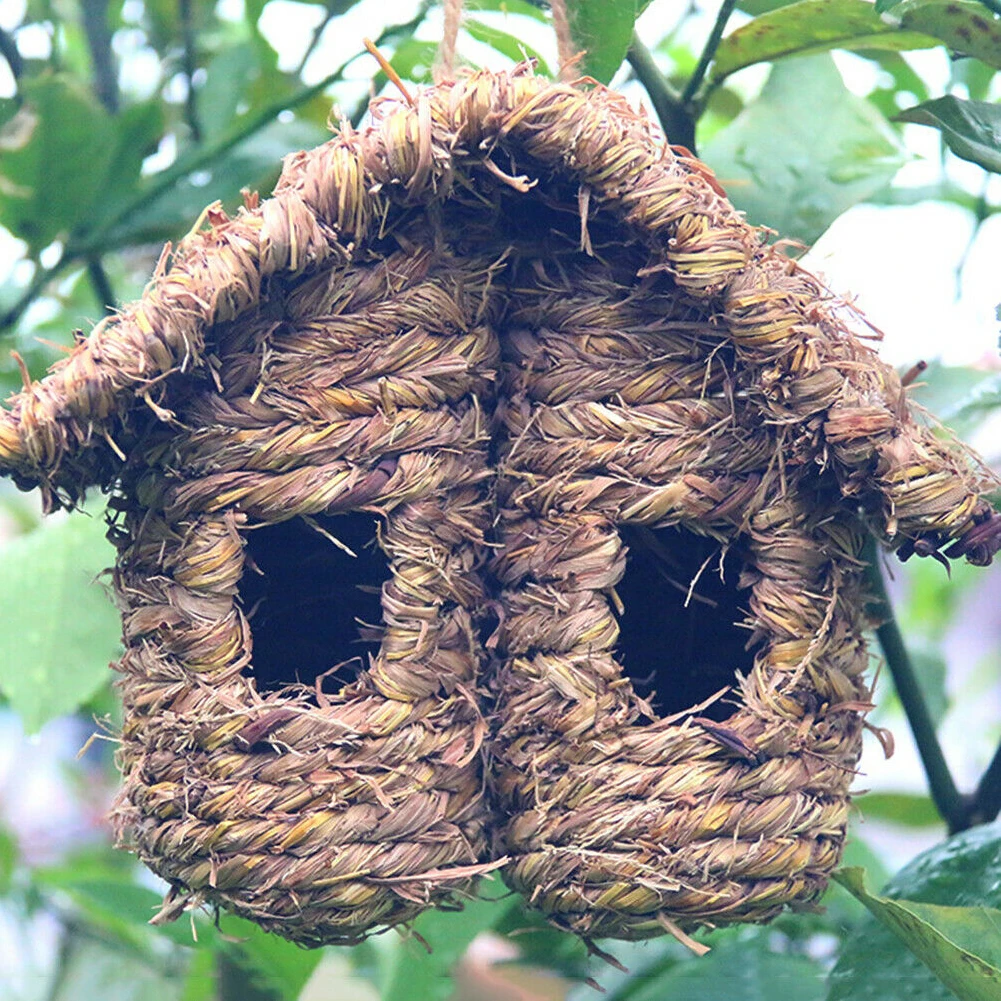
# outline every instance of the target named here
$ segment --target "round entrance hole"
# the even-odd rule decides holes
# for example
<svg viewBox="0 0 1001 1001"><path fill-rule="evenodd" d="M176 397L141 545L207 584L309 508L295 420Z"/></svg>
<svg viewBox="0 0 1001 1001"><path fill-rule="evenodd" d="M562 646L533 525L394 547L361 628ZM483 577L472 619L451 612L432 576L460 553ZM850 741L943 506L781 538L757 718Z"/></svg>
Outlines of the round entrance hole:
<svg viewBox="0 0 1001 1001"><path fill-rule="evenodd" d="M353 680L365 665L368 654L379 648L381 615L380 588L389 575L386 557L376 542L376 521L371 514L352 513L344 515L294 519L246 531L247 565L239 585L240 598L250 624L253 642L251 666L244 673L255 679L258 691L274 691L294 683L313 687L318 677L329 673L328 691Z"/></svg>
<svg viewBox="0 0 1001 1001"><path fill-rule="evenodd" d="M735 673L747 674L753 666L753 652L746 649L751 634L744 625L749 591L737 589L742 560L732 551L724 558L721 579L720 564L721 544L675 527L655 530L626 526L620 530L628 550L626 571L616 590L625 609L619 617L620 637L615 653L638 695L649 700L655 711L663 717L692 708L735 682ZM720 723L734 713L733 696L724 695L699 713Z"/></svg>

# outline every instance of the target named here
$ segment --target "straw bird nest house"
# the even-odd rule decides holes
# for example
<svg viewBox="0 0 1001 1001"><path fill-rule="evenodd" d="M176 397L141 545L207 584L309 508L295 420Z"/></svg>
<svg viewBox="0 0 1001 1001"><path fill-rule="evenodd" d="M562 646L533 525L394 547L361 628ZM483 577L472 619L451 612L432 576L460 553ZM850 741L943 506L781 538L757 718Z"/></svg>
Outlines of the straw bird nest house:
<svg viewBox="0 0 1001 1001"><path fill-rule="evenodd" d="M475 73L425 90L412 102L377 101L371 125L289 157L273 195L228 217L218 205L162 263L141 300L106 319L46 378L15 396L0 417L0 468L24 487L41 485L50 507L71 506L90 485L109 492L125 652L117 666L126 716L118 755L124 779L113 817L120 839L171 885L160 920L202 903L227 907L306 945L351 940L469 896L480 874L494 869L555 923L587 937L633 937L759 919L816 899L841 854L868 696L862 546L868 532L907 553L989 562L998 547L998 520L983 497L985 474L964 450L914 418L899 377L848 331L830 294L735 212L706 166L673 148L614 92L548 83L525 69Z"/></svg>

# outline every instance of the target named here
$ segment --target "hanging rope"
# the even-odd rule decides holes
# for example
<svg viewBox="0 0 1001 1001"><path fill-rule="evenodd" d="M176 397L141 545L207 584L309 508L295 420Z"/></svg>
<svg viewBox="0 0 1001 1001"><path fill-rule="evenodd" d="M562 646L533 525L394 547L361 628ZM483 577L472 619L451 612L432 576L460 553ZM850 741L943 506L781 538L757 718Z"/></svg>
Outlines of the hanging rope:
<svg viewBox="0 0 1001 1001"><path fill-rule="evenodd" d="M569 78L572 64L576 55L570 29L569 16L565 0L551 0L551 9L556 37L559 67L559 80L565 80Z"/></svg>
<svg viewBox="0 0 1001 1001"><path fill-rule="evenodd" d="M464 0L444 0L444 27L442 40L439 47L435 79L438 84L444 80L454 79L455 58L457 43L457 38L463 12Z"/></svg>

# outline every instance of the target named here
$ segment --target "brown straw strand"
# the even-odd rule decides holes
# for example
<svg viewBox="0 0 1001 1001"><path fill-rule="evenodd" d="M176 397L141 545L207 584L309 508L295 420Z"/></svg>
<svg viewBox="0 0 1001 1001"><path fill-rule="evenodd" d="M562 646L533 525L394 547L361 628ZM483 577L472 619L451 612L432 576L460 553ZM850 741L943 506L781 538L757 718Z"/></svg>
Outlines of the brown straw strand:
<svg viewBox="0 0 1001 1001"><path fill-rule="evenodd" d="M457 40L463 12L464 0L443 0L444 14L443 35L439 46L435 79L436 83L453 80L455 75L455 63Z"/></svg>
<svg viewBox="0 0 1001 1001"><path fill-rule="evenodd" d="M569 13L565 0L551 0L551 9L555 34L556 35L559 70L559 78L564 81L569 78L576 54L571 31Z"/></svg>

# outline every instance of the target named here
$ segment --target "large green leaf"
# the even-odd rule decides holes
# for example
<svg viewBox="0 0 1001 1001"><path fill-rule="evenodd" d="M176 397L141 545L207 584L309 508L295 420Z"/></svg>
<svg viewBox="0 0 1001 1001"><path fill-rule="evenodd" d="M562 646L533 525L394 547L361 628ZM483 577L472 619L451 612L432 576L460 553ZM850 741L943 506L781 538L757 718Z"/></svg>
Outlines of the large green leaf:
<svg viewBox="0 0 1001 1001"><path fill-rule="evenodd" d="M4 828L0 826L0 897L6 896L10 892L13 876L18 860L18 843L14 835Z"/></svg>
<svg viewBox="0 0 1001 1001"><path fill-rule="evenodd" d="M967 89L967 96L973 100L984 100L989 96L992 83L997 71L995 68L973 58L962 58L954 61L951 67L953 77L956 82L964 85Z"/></svg>
<svg viewBox="0 0 1001 1001"><path fill-rule="evenodd" d="M812 916L790 913L779 918L777 923L792 936L800 926L805 926L805 935L820 933L834 934L840 939L846 939L861 922L868 919L868 912L848 891L832 880L819 903L822 913ZM853 822L843 856L842 865L864 868L873 882L882 883L886 881L888 874L881 859L859 834L862 824ZM863 805L856 800L862 818L867 816Z"/></svg>
<svg viewBox="0 0 1001 1001"><path fill-rule="evenodd" d="M783 236L813 243L840 213L887 185L904 159L900 145L888 123L868 102L849 93L829 54L783 60L775 65L760 96L703 148L702 154L727 189L734 206L746 212L750 223L772 227Z"/></svg>
<svg viewBox="0 0 1001 1001"><path fill-rule="evenodd" d="M712 81L719 81L740 69L756 63L773 61L785 57L833 49L908 50L932 47L940 43L932 36L904 30L881 19L867 0L803 0L761 15L724 38L717 51L711 75Z"/></svg>
<svg viewBox="0 0 1001 1001"><path fill-rule="evenodd" d="M199 123L205 136L211 139L223 134L232 127L248 85L259 71L256 47L249 41L223 48L206 66L206 76L204 84L197 92L197 110Z"/></svg>
<svg viewBox="0 0 1001 1001"><path fill-rule="evenodd" d="M177 238L184 235L207 204L219 199L230 209L239 203L241 189L247 187L268 193L280 171L283 157L291 150L315 146L329 138L329 133L313 124L297 119L289 123L274 122L214 159L208 168L179 176L175 182L142 207L128 214L102 237L105 245L112 248ZM150 178L150 186L157 184L156 178Z"/></svg>
<svg viewBox="0 0 1001 1001"><path fill-rule="evenodd" d="M755 16L789 5L796 0L738 0L737 7L742 11L748 14Z"/></svg>
<svg viewBox="0 0 1001 1001"><path fill-rule="evenodd" d="M1001 105L978 101L963 100L948 95L908 109L897 116L897 120L931 126L940 130L947 145L957 156L975 163L989 171L1001 174Z"/></svg>
<svg viewBox="0 0 1001 1001"><path fill-rule="evenodd" d="M931 904L951 908L1001 908L1001 823L995 823L968 830L919 855L886 884L880 896L907 904ZM858 997L896 998L904 984L908 1001L955 1001L955 996L904 944L897 934L870 916L860 925L847 942L831 975L828 1001L856 1001Z"/></svg>
<svg viewBox="0 0 1001 1001"><path fill-rule="evenodd" d="M994 376L986 375L982 369L959 366L946 366L932 359L916 383L909 388L908 395L953 431L964 437L975 431L982 413L967 411L966 406L979 398L989 408L989 386ZM946 201L951 192L944 191L934 194ZM972 211L976 206L969 206Z"/></svg>
<svg viewBox="0 0 1001 1001"><path fill-rule="evenodd" d="M881 792L879 793L867 793L854 799L855 805L863 817L877 819L914 828L925 828L944 824L930 796L904 792Z"/></svg>
<svg viewBox="0 0 1001 1001"><path fill-rule="evenodd" d="M143 159L154 150L163 132L164 124L164 108L161 102L152 100L124 108L113 120L112 155L101 184L100 195L85 218L80 219L76 227L80 233L95 229L119 209L139 187Z"/></svg>
<svg viewBox="0 0 1001 1001"><path fill-rule="evenodd" d="M114 153L114 127L110 117L80 82L63 75L50 74L24 82L25 107L0 136L0 223L27 243L31 252L37 252L58 237L67 235L87 214L101 191Z"/></svg>
<svg viewBox="0 0 1001 1001"><path fill-rule="evenodd" d="M61 966L54 989L48 996L50 1001L82 1001L86 999L100 999L104 1001L178 1001L183 987L183 977L180 971L173 975L117 950L97 940L90 939L75 931L70 933L62 948Z"/></svg>
<svg viewBox="0 0 1001 1001"><path fill-rule="evenodd" d="M409 38L397 46L390 60L391 65L403 81L410 81L420 84L431 84L433 80L432 70L438 54L438 42ZM388 76L381 68L374 78L374 91L380 92L388 81Z"/></svg>
<svg viewBox="0 0 1001 1001"><path fill-rule="evenodd" d="M972 56L995 68L1001 68L1001 19L992 16L984 6L975 0L907 0L894 8L885 16L896 20L902 29L923 33L937 38L951 50Z"/></svg>
<svg viewBox="0 0 1001 1001"><path fill-rule="evenodd" d="M520 62L526 59L535 59L538 72L551 77L552 72L546 61L538 51L512 34L494 27L472 18L466 18L463 23L466 31L476 40L488 44L497 51L516 62Z"/></svg>
<svg viewBox="0 0 1001 1001"><path fill-rule="evenodd" d="M982 907L955 907L892 899L869 893L865 886L864 869L848 868L839 871L834 877L866 906L882 925L891 930L963 1001L996 1001L1001 995L1001 910Z"/></svg>
<svg viewBox="0 0 1001 1001"><path fill-rule="evenodd" d="M191 945L191 928L186 922L165 926L166 930L151 928L148 923L161 907L162 895L133 881L131 872L93 865L90 860L82 860L80 871L73 864L36 871L32 874L37 886L48 892L58 891L58 898L63 907L69 904L74 915L85 919L87 925L101 933L104 938L115 943L119 950L128 951L148 961L162 951L153 942L166 936L181 945Z"/></svg>
<svg viewBox="0 0 1001 1001"><path fill-rule="evenodd" d="M824 994L824 971L820 965L802 956L780 951L771 951L768 933L760 929L749 929L739 932L713 936L713 948L706 955L672 963L659 975L652 971L630 983L629 989L620 988L611 996L618 1001L705 1001L724 998L730 1001L773 1001L781 997L803 1001L820 1001Z"/></svg>
<svg viewBox="0 0 1001 1001"><path fill-rule="evenodd" d="M221 915L217 924L204 912L192 912L192 917L152 927L148 923L161 907L161 894L136 883L134 866L120 864L125 856L75 859L65 865L38 870L33 874L37 884L45 890L63 895L89 924L126 951L146 959L162 955L168 942L201 952L224 952L231 961L246 970L255 982L287 1001L295 1001L322 957L321 950L306 951L286 940L267 933L253 923L229 914ZM196 970L205 963L193 960Z"/></svg>
<svg viewBox="0 0 1001 1001"><path fill-rule="evenodd" d="M379 988L382 1001L445 1001L453 994L452 970L476 936L493 925L505 912L504 906L494 899L501 886L495 879L480 884L485 897L468 901L461 912L434 910L426 911L414 923L414 930L420 935L394 941L384 939L373 943L378 965L374 978ZM430 954L422 942L422 938L430 949Z"/></svg>
<svg viewBox="0 0 1001 1001"><path fill-rule="evenodd" d="M216 955L208 949L193 950L185 976L183 988L179 1001L218 1001L217 976L217 962Z"/></svg>
<svg viewBox="0 0 1001 1001"><path fill-rule="evenodd" d="M26 104L17 118L8 124L0 137L0 223L27 242L33 254L57 238L76 237L96 229L135 193L139 183L143 159L155 146L162 133L164 121L163 105L154 100L129 106L111 117L78 82L64 75L51 74L25 83Z"/></svg>
<svg viewBox="0 0 1001 1001"><path fill-rule="evenodd" d="M635 21L638 14L638 6L635 0L568 0L568 9L571 35L576 48L585 52L584 58L579 65L580 70L603 83L608 83L622 64L631 40Z"/></svg>
<svg viewBox="0 0 1001 1001"><path fill-rule="evenodd" d="M542 967L571 981L583 981L589 976L588 949L580 938L566 933L550 925L539 911L525 908L517 897L506 909L500 904L500 917L492 924L492 931L502 936L507 936L519 949L518 963L530 966Z"/></svg>
<svg viewBox="0 0 1001 1001"><path fill-rule="evenodd" d="M488 11L501 12L505 14L522 15L543 22L547 21L547 16L542 8L529 0L469 0L465 5L467 11Z"/></svg>
<svg viewBox="0 0 1001 1001"><path fill-rule="evenodd" d="M107 680L109 662L117 656L121 631L119 616L96 576L112 561L113 551L104 538L103 518L77 515L10 541L0 551L0 605L5 613L0 638L0 687L29 731L35 731L51 718L71 712L93 695Z"/></svg>
<svg viewBox="0 0 1001 1001"><path fill-rule="evenodd" d="M935 648L922 648L918 643L914 643L909 652L921 694L933 723L937 727L942 721L949 707L949 699L946 687L947 664L943 656Z"/></svg>
<svg viewBox="0 0 1001 1001"><path fill-rule="evenodd" d="M962 428L982 421L986 415L1001 408L1001 374L995 373L985 377L982 372L978 372L979 377L964 395L942 407L937 413L944 424L952 428Z"/></svg>
<svg viewBox="0 0 1001 1001"><path fill-rule="evenodd" d="M258 984L286 1001L295 1001L323 956L320 949L306 950L276 935L267 933L253 923L228 914L220 920L220 929L226 937L217 943L217 948L225 949L240 966L249 971Z"/></svg>

